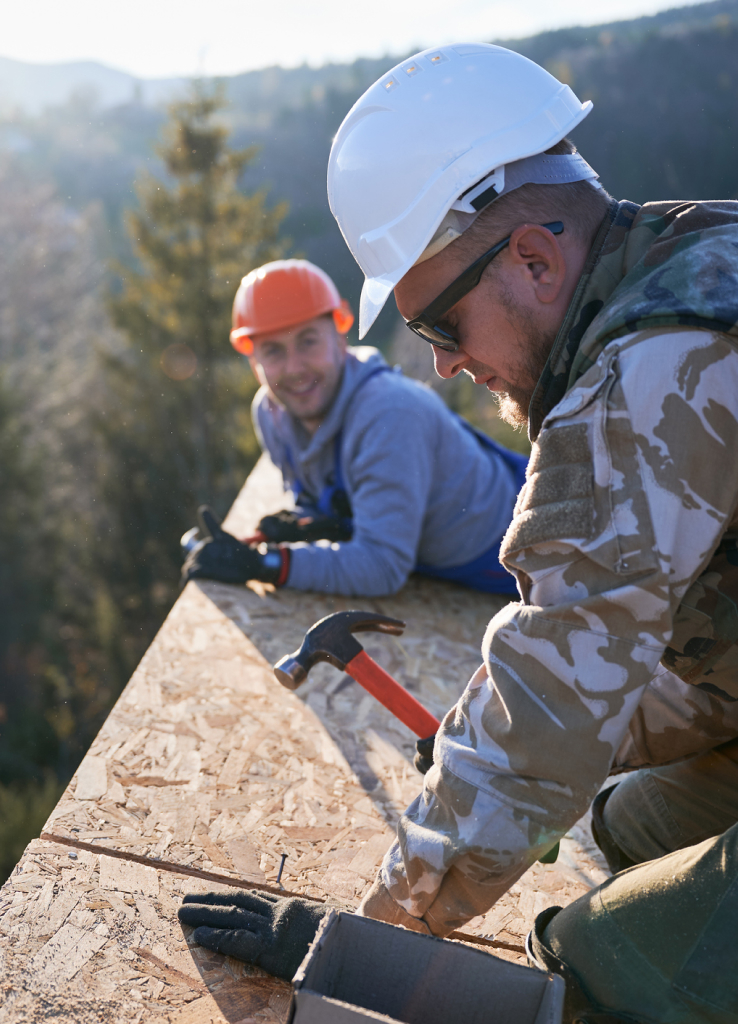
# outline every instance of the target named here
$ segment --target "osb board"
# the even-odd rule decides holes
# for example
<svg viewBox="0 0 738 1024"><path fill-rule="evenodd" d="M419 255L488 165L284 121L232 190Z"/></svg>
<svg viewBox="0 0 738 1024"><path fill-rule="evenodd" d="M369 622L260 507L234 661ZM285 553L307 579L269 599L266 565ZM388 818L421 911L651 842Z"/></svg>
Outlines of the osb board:
<svg viewBox="0 0 738 1024"><path fill-rule="evenodd" d="M270 665L300 643L306 630L320 617L338 609L368 602L261 587L247 588L204 582L190 584L172 611L47 824L46 833L262 882L274 881L282 854L288 854L282 881L291 890L356 899L368 885L391 839L390 825L419 790L420 778L412 766L415 736L348 677L322 664L295 695L279 686ZM501 599L426 580L413 580L400 595L368 605L406 619L409 628L401 639L363 634L366 649L439 717L452 705L479 661L479 637ZM244 489L226 524L238 534L249 533L264 510L284 504L279 475L263 460Z"/></svg>
<svg viewBox="0 0 738 1024"><path fill-rule="evenodd" d="M287 888L321 895L326 891L352 901L366 887L392 835L373 802L312 710L280 685L252 642L195 586L178 602L44 828L47 833L130 853L261 882L275 882L282 853L288 854L282 881Z"/></svg>
<svg viewBox="0 0 738 1024"><path fill-rule="evenodd" d="M354 906L370 883L392 836L392 824L422 784L412 765L414 736L347 677L328 666L318 666L296 694L285 690L275 681L270 664L299 645L306 629L325 614L348 607L369 607L405 619L409 627L401 639L362 634L367 651L440 717L456 699L479 662L479 645L487 622L504 600L429 580L413 578L400 595L380 600L346 599L257 586L242 588L207 582L187 586L46 825L45 835L147 861L160 881L159 892L170 893L163 911L152 894L141 893L141 907L149 904L165 921L157 949L183 952L174 908L180 893L216 887L212 882L157 869L157 862L198 874L274 886L282 855L287 855L282 881L287 890L317 897L335 896ZM556 866L535 865L487 915L464 929L520 944L538 911L551 904L565 905L605 876L574 833ZM261 514L285 504L278 474L262 460L237 500L226 525L240 536L249 535ZM281 989L229 962L227 991L235 987L256 1002ZM23 888L18 904L7 911L22 935L44 937L42 918ZM18 975L24 960L12 931L0 943L8 956L9 984L33 990L36 975ZM111 916L116 948L127 948L131 906L110 900L98 910ZM92 1001L106 1002L105 975L81 964L74 985ZM51 865L54 857L69 865L69 850L41 855L46 844L36 844L26 856L35 858L27 878ZM86 916L80 944L95 965L99 954L92 919ZM62 874L55 884L63 899L71 899L78 881ZM282 1019L283 1003L262 1005L260 1019ZM155 1020L157 1012L147 1002L141 1015ZM73 1018L77 1013L59 1008L57 1016ZM57 935L65 924L52 918ZM94 885L94 871L83 885Z"/></svg>
<svg viewBox="0 0 738 1024"><path fill-rule="evenodd" d="M286 1021L291 986L241 962L208 951L192 942L190 929L182 929L175 915L183 893L225 888L149 867L35 840L0 893L0 1024L21 1021L36 1024L50 1020L141 1024L250 1024ZM534 895L531 890L520 892L507 913L529 916L548 904L546 894L562 899L556 889ZM543 870L543 880L554 877L550 869Z"/></svg>
<svg viewBox="0 0 738 1024"><path fill-rule="evenodd" d="M50 1019L118 1024L222 1024L226 1022L280 1022L285 1020L291 989L289 985L241 963L188 942L175 914L183 893L211 888L196 880L82 851L78 852L35 840L0 893L0 1024L23 1021L32 1024Z"/></svg>

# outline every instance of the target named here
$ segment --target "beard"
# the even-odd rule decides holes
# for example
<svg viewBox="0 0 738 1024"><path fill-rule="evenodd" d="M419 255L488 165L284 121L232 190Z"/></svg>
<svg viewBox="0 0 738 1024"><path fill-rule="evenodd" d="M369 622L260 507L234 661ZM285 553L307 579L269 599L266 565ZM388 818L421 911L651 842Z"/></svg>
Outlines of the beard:
<svg viewBox="0 0 738 1024"><path fill-rule="evenodd" d="M536 351L531 353L531 357L526 366L525 381L517 383L506 381L503 389L491 393L497 405L500 418L505 422L514 427L522 430L527 428L531 401L536 387L547 361L554 338L551 338Z"/></svg>
<svg viewBox="0 0 738 1024"><path fill-rule="evenodd" d="M490 393L498 407L499 416L503 421L517 429L527 429L530 403L555 341L557 332L545 333L535 326L527 311L515 308L507 295L502 294L497 298L505 310L506 318L515 329L519 338L518 361L510 380L501 379L504 386ZM463 370L472 376L481 375L482 364L475 364Z"/></svg>

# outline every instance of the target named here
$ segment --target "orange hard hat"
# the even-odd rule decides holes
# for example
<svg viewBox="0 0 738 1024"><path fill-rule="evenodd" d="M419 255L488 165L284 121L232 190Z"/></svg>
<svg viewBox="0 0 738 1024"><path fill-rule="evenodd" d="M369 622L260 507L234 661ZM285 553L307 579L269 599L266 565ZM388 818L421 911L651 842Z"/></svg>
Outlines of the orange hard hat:
<svg viewBox="0 0 738 1024"><path fill-rule="evenodd" d="M252 335L282 330L331 312L339 334L346 334L355 320L347 302L341 298L332 280L323 270L306 260L290 259L270 262L252 271L242 279L234 300L230 338L231 344L241 354L250 355L254 352Z"/></svg>

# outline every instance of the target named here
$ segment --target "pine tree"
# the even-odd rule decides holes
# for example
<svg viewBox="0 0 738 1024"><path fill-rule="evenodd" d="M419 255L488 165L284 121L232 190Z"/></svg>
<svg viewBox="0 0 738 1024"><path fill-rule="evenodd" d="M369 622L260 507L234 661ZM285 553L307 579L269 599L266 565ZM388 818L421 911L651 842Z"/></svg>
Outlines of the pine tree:
<svg viewBox="0 0 738 1024"><path fill-rule="evenodd" d="M45 676L49 668L48 625L55 612L55 577L60 565L58 541L51 523L44 515L45 464L40 452L30 444L20 418L19 403L0 376L0 479L6 499L0 506L0 784L28 778L56 765L58 750L54 731L47 718Z"/></svg>
<svg viewBox="0 0 738 1024"><path fill-rule="evenodd" d="M94 211L78 216L66 207L50 185L24 173L15 160L0 159L0 483L5 499L0 507L0 882L9 873L25 846L38 832L101 724L127 675L131 659L119 658L119 636L100 628L106 621L89 540L97 507L88 427L95 342L110 330L97 294L101 277L94 249Z"/></svg>
<svg viewBox="0 0 738 1024"><path fill-rule="evenodd" d="M245 361L233 352L228 342L231 304L240 278L255 266L280 256L279 225L286 211L284 204L268 209L264 191L244 196L236 186L256 150L231 150L219 114L223 106L222 92L197 82L188 98L172 106L160 151L167 177L161 181L149 175L136 186L141 209L129 215L128 227L139 267L120 271L122 290L109 304L122 338L121 350L103 355L105 394L99 425L102 448L101 469L106 508L107 563L104 569L116 606L126 608L138 622L158 620L175 592L179 566L178 537L193 522L198 504L207 501L222 513L232 501L257 453L248 411L255 386Z"/></svg>

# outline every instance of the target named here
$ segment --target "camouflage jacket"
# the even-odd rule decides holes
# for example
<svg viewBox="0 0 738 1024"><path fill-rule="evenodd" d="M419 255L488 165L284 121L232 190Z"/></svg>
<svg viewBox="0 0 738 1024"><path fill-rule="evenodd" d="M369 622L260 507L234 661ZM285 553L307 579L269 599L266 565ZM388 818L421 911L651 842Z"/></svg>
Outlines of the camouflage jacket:
<svg viewBox="0 0 738 1024"><path fill-rule="evenodd" d="M504 562L517 578L522 600L503 609L491 620L483 642L484 662L439 730L434 764L417 799L409 807L361 912L443 935L484 911L583 814L610 771L673 761L738 736L738 627L735 542L738 530L738 400L738 203L614 204L597 237L531 406L532 458L502 550Z"/></svg>

